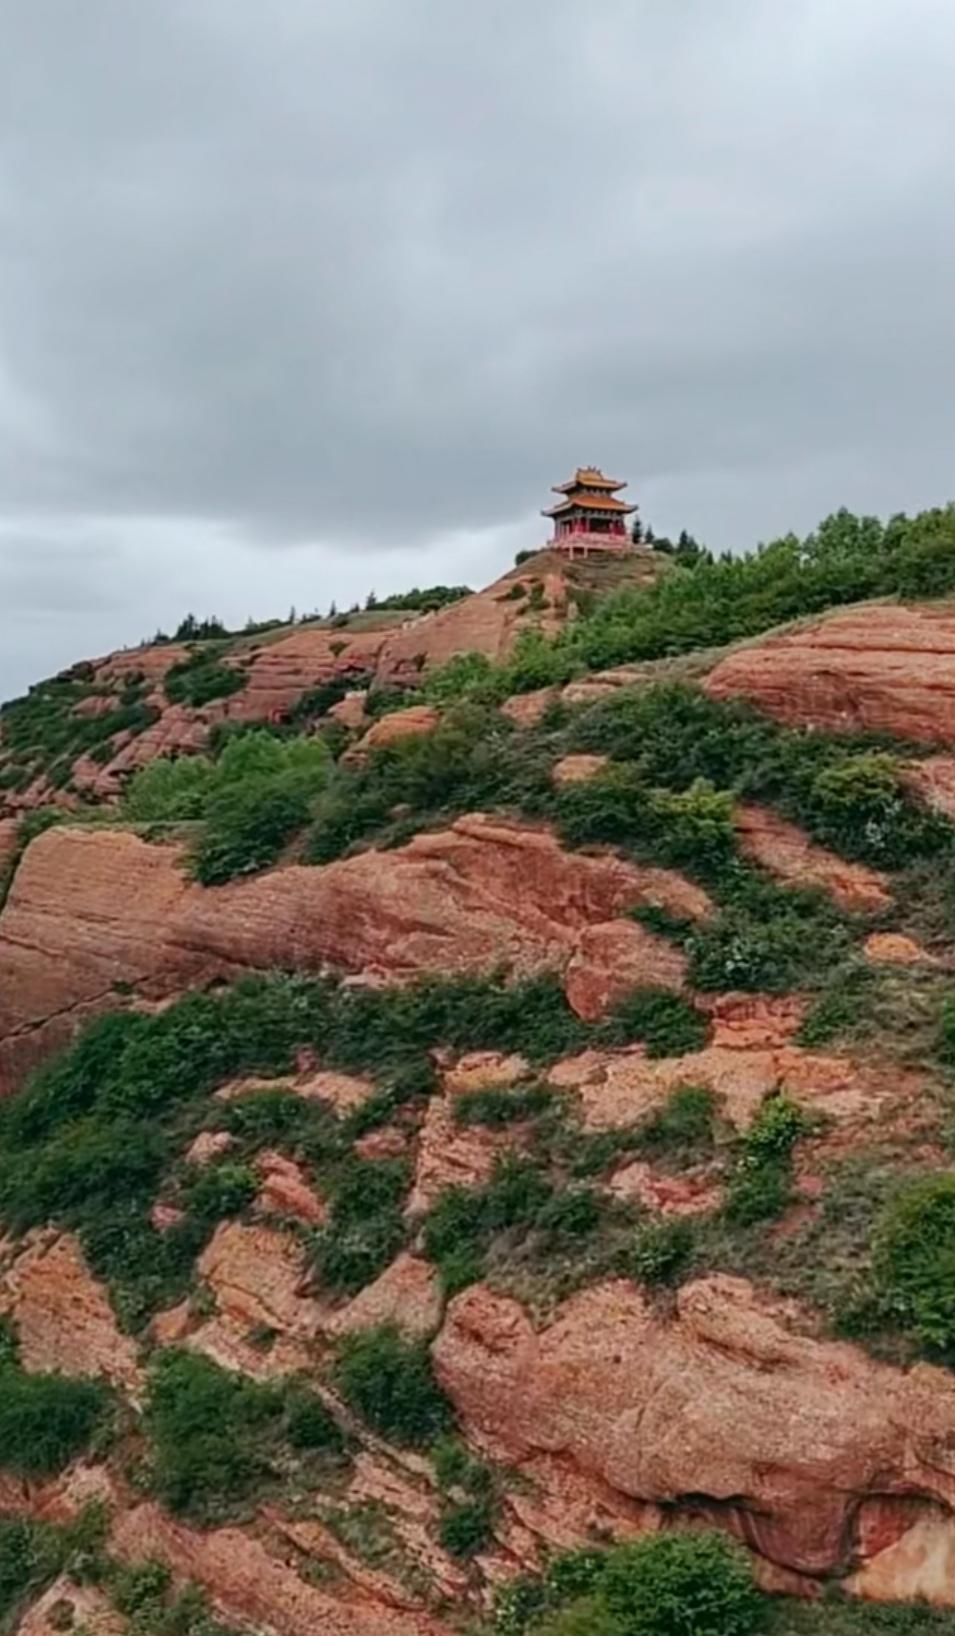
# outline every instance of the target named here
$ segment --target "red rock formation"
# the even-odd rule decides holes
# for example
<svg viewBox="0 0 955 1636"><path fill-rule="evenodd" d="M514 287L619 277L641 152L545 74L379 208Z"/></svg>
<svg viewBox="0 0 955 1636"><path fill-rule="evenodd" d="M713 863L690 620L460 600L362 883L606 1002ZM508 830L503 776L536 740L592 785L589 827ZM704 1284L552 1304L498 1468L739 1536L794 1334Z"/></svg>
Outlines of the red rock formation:
<svg viewBox="0 0 955 1636"><path fill-rule="evenodd" d="M0 881L2 881L5 871L15 855L18 847L18 840L19 820L15 818L0 818Z"/></svg>
<svg viewBox="0 0 955 1636"><path fill-rule="evenodd" d="M548 829L479 816L460 819L446 831L419 835L400 850L367 853L320 868L292 866L210 891L186 879L177 847L151 846L130 833L61 828L49 831L31 845L17 873L0 925L0 1088L8 1088L48 1050L62 1043L90 1012L118 1003L115 984L132 985L147 999L250 969L335 967L396 981L427 971L474 971L506 964L519 972L566 967L586 926L612 919L638 903L660 904L681 915L706 914L710 903L703 892L672 872L639 866L608 854L567 854Z"/></svg>
<svg viewBox="0 0 955 1636"><path fill-rule="evenodd" d="M929 806L949 818L955 819L955 757L931 756L923 760L908 763L903 770L903 779L907 786Z"/></svg>
<svg viewBox="0 0 955 1636"><path fill-rule="evenodd" d="M7 1271L0 1285L0 1310L10 1313L16 1323L22 1364L29 1371L102 1376L135 1395L140 1387L140 1375L134 1343L120 1332L105 1289L91 1275L77 1241L70 1235L51 1230L33 1234Z"/></svg>
<svg viewBox="0 0 955 1636"><path fill-rule="evenodd" d="M280 1632L282 1636L379 1636L450 1636L449 1629L423 1612L395 1608L356 1588L343 1593L322 1589L299 1576L286 1550L270 1550L267 1543L237 1528L222 1528L200 1533L173 1522L156 1505L144 1504L118 1518L109 1543L119 1557L133 1563L153 1558L165 1562L176 1573L204 1587L216 1609L226 1618L259 1630Z"/></svg>
<svg viewBox="0 0 955 1636"><path fill-rule="evenodd" d="M336 1337L381 1324L394 1324L414 1336L431 1335L440 1323L443 1303L437 1273L430 1263L408 1253L402 1253L373 1283L367 1286L323 1323L324 1332Z"/></svg>
<svg viewBox="0 0 955 1636"><path fill-rule="evenodd" d="M557 761L553 767L551 775L554 783L558 785L565 785L588 781L599 774L608 766L610 759L606 754L569 754Z"/></svg>
<svg viewBox="0 0 955 1636"><path fill-rule="evenodd" d="M712 698L743 696L777 719L790 724L830 728L880 730L928 743L955 744L955 613L949 605L903 606L870 604L831 614L791 631L768 637L736 650L715 667L702 685Z"/></svg>
<svg viewBox="0 0 955 1636"><path fill-rule="evenodd" d="M555 633L566 615L567 595L566 563L556 554L542 554L533 561L513 570L481 592L473 594L433 613L423 614L389 636L379 657L378 673L381 680L417 680L422 669L438 667L459 653L477 652L496 662L507 658L522 630L534 628ZM534 580L541 582L545 607L535 610L529 602ZM513 596L514 587L523 587L524 595Z"/></svg>
<svg viewBox="0 0 955 1636"><path fill-rule="evenodd" d="M921 946L908 936L896 933L873 933L864 941L863 950L866 957L875 963L910 965L927 961L931 962L931 958Z"/></svg>
<svg viewBox="0 0 955 1636"><path fill-rule="evenodd" d="M28 1611L17 1628L17 1636L62 1636L64 1630L82 1631L87 1636L121 1636L128 1628L127 1621L115 1611L105 1594L95 1586L75 1583L67 1575L59 1577Z"/></svg>
<svg viewBox="0 0 955 1636"><path fill-rule="evenodd" d="M322 1225L327 1219L327 1207L310 1186L300 1165L282 1154L269 1150L259 1154L256 1161L256 1169L261 1179L261 1186L255 1202L259 1213L271 1213L296 1219L312 1225Z"/></svg>
<svg viewBox="0 0 955 1636"><path fill-rule="evenodd" d="M743 852L789 886L799 888L817 888L827 892L841 908L850 913L874 913L886 908L891 902L887 878L879 872L858 863L851 863L813 842L805 832L769 808L753 805L742 805L734 812L734 826Z"/></svg>
<svg viewBox="0 0 955 1636"><path fill-rule="evenodd" d="M768 1094L782 1088L806 1109L826 1114L837 1125L854 1131L879 1122L894 1103L912 1104L925 1083L921 1073L884 1064L861 1064L849 1058L809 1052L793 1045L741 1048L734 1044L707 1048L684 1056L650 1060L640 1045L616 1051L590 1050L555 1065L547 1072L550 1084L577 1092L585 1125L593 1129L610 1129L629 1125L657 1109L679 1085L706 1085L722 1100L724 1114L739 1130L747 1127Z"/></svg>
<svg viewBox="0 0 955 1636"><path fill-rule="evenodd" d="M744 1281L715 1275L684 1287L677 1296L676 1315L669 1319L635 1287L620 1280L585 1290L567 1300L538 1334L518 1303L478 1285L454 1299L432 1351L439 1379L451 1397L468 1434L514 1465L547 1453L637 1502L683 1506L734 1529L772 1563L808 1576L840 1574L852 1564L855 1517L861 1496L922 1495L950 1508L955 1498L955 1465L950 1454L955 1418L955 1382L944 1371L920 1365L909 1373L875 1362L852 1346L818 1341L796 1332L786 1308L761 1301Z"/></svg>
<svg viewBox="0 0 955 1636"><path fill-rule="evenodd" d="M390 712L378 719L368 730L355 748L347 754L351 758L392 743L409 736L418 736L432 732L439 724L441 719L440 712L430 705L421 704Z"/></svg>
<svg viewBox="0 0 955 1636"><path fill-rule="evenodd" d="M655 986L680 989L685 981L688 963L685 955L677 946L631 920L614 920L585 928L580 934L575 951L566 969L565 985L568 1001L578 1016L587 1021L596 1021L636 987Z"/></svg>
<svg viewBox="0 0 955 1636"><path fill-rule="evenodd" d="M546 687L523 694L514 695L503 702L500 707L501 713L516 726L523 728L536 726L542 719L550 706L560 696L560 690L556 687Z"/></svg>

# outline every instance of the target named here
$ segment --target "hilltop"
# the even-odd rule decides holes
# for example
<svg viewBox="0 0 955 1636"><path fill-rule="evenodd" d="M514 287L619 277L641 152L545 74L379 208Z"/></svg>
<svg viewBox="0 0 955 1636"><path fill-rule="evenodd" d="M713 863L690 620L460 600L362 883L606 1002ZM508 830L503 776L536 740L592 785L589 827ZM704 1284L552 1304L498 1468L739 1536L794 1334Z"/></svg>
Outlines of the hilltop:
<svg viewBox="0 0 955 1636"><path fill-rule="evenodd" d="M61 1630L224 1636L241 1629L285 1636L584 1636L848 1636L955 1631L955 1303L955 510L881 522L839 513L806 540L785 539L745 558L682 564L645 553L607 563L534 555L482 592L255 631L160 642L79 664L0 713L6 896L0 926L0 1616L26 1636Z"/></svg>

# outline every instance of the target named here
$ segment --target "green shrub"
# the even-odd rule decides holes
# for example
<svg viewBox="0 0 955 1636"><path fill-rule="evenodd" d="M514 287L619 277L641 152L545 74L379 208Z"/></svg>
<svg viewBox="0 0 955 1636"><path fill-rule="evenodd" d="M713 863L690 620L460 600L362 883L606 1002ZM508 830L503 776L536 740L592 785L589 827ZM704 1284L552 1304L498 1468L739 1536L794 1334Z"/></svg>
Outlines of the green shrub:
<svg viewBox="0 0 955 1636"><path fill-rule="evenodd" d="M214 765L207 757L196 755L171 759L159 757L138 771L125 792L123 806L125 814L131 821L145 823L193 820L201 816L215 777Z"/></svg>
<svg viewBox="0 0 955 1636"><path fill-rule="evenodd" d="M50 1374L26 1374L15 1362L7 1360L0 1368L0 1468L25 1476L46 1476L60 1471L84 1449L104 1422L110 1395L102 1383Z"/></svg>
<svg viewBox="0 0 955 1636"><path fill-rule="evenodd" d="M624 1636L751 1636L765 1625L766 1606L754 1586L751 1569L743 1550L722 1534L704 1531L656 1534L610 1551L600 1583L600 1596L620 1621Z"/></svg>
<svg viewBox="0 0 955 1636"><path fill-rule="evenodd" d="M246 674L242 669L221 664L215 651L199 649L187 658L172 665L165 675L164 688L168 701L198 708L214 700L227 697L243 689L246 684Z"/></svg>
<svg viewBox="0 0 955 1636"><path fill-rule="evenodd" d="M734 906L699 926L689 939L690 981L701 991L739 990L782 994L803 986L817 986L824 982L827 971L843 957L850 947L846 931L828 911L798 899L795 894L780 894L775 903Z"/></svg>
<svg viewBox="0 0 955 1636"><path fill-rule="evenodd" d="M452 1555L461 1559L470 1559L493 1544L493 1505L488 1497L466 1500L446 1506L441 1517L439 1532L440 1543Z"/></svg>
<svg viewBox="0 0 955 1636"><path fill-rule="evenodd" d="M638 1230L628 1257L629 1270L637 1281L653 1286L677 1284L685 1278L691 1267L694 1249L693 1229L685 1218L668 1218L649 1222Z"/></svg>
<svg viewBox="0 0 955 1636"><path fill-rule="evenodd" d="M0 1518L0 1616L5 1630L11 1628L8 1620L29 1602L39 1595L63 1568L67 1554L65 1531L46 1524L19 1518Z"/></svg>
<svg viewBox="0 0 955 1636"><path fill-rule="evenodd" d="M340 1346L333 1372L334 1383L347 1403L379 1434L403 1446L422 1447L449 1428L452 1420L450 1405L434 1379L428 1348L424 1343L405 1339L397 1329L388 1325L346 1336Z"/></svg>
<svg viewBox="0 0 955 1636"><path fill-rule="evenodd" d="M224 1218L238 1216L253 1200L258 1190L257 1180L253 1172L246 1166L224 1161L205 1167L184 1192L183 1201L191 1215L206 1223L213 1224Z"/></svg>
<svg viewBox="0 0 955 1636"><path fill-rule="evenodd" d="M796 1143L811 1127L804 1112L785 1095L777 1093L767 1098L745 1137L742 1150L727 1191L725 1210L726 1218L742 1227L780 1216L791 1198L791 1170L792 1152Z"/></svg>
<svg viewBox="0 0 955 1636"><path fill-rule="evenodd" d="M339 1453L343 1451L345 1444L341 1429L319 1396L306 1388L296 1389L293 1385L286 1394L284 1417L284 1430L287 1440L293 1449L304 1451L324 1450Z"/></svg>
<svg viewBox="0 0 955 1636"><path fill-rule="evenodd" d="M153 1487L159 1498L177 1515L205 1518L220 1514L264 1485L271 1470L255 1434L278 1424L282 1398L272 1390L225 1371L201 1356L168 1350L160 1353L152 1368L144 1423L153 1443Z"/></svg>
<svg viewBox="0 0 955 1636"><path fill-rule="evenodd" d="M196 879L206 886L222 884L242 874L253 873L275 861L288 839L309 821L310 799L308 790L296 784L279 783L271 786L256 781L221 790L207 802L205 828L194 855L192 867Z"/></svg>
<svg viewBox="0 0 955 1636"><path fill-rule="evenodd" d="M910 1184L886 1207L876 1228L873 1247L873 1265L877 1287L897 1321L929 1349L949 1354L955 1347L955 1174L941 1174Z"/></svg>
<svg viewBox="0 0 955 1636"><path fill-rule="evenodd" d="M553 1102L553 1093L546 1086L533 1085L526 1087L494 1087L463 1094L454 1102L454 1117L456 1122L463 1125L475 1124L498 1127L535 1118L549 1108Z"/></svg>
<svg viewBox="0 0 955 1636"><path fill-rule="evenodd" d="M683 1085L675 1088L661 1106L647 1117L640 1128L636 1146L645 1154L680 1158L684 1161L704 1155L712 1149L715 1100L712 1090L702 1086Z"/></svg>
<svg viewBox="0 0 955 1636"><path fill-rule="evenodd" d="M940 1014L936 1052L939 1059L947 1067L955 1066L955 996L949 996L943 1003Z"/></svg>
<svg viewBox="0 0 955 1636"><path fill-rule="evenodd" d="M203 756L153 762L134 777L124 799L124 813L134 821L167 822L201 818L203 827L192 857L193 872L203 884L214 885L273 863L288 839L309 821L312 801L329 776L330 758L323 741L313 738L279 738L266 729L257 728L227 739L215 764Z"/></svg>
<svg viewBox="0 0 955 1636"><path fill-rule="evenodd" d="M532 1636L627 1636L627 1628L614 1614L603 1599L598 1596L587 1596L578 1599L557 1611L548 1615L541 1621L532 1625Z"/></svg>
<svg viewBox="0 0 955 1636"><path fill-rule="evenodd" d="M556 1193L541 1205L535 1219L535 1228L555 1239L580 1238L595 1230L601 1219L601 1202L597 1193L587 1187L571 1187Z"/></svg>
<svg viewBox="0 0 955 1636"><path fill-rule="evenodd" d="M689 1002L670 990L650 987L636 988L616 1004L600 1033L608 1044L620 1045L636 1040L642 1041L650 1058L675 1056L699 1050L705 1043L708 1031L708 1019Z"/></svg>

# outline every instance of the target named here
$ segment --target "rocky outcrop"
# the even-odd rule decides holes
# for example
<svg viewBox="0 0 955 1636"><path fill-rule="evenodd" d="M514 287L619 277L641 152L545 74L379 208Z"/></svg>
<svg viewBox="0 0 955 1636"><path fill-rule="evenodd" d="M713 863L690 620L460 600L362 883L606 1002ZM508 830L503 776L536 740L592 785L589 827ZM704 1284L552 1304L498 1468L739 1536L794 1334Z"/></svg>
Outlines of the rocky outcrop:
<svg viewBox="0 0 955 1636"><path fill-rule="evenodd" d="M448 1628L427 1614L391 1606L354 1586L344 1594L318 1586L296 1573L295 1558L275 1540L271 1550L267 1541L234 1527L200 1532L175 1523L155 1505L144 1504L118 1518L109 1543L119 1557L134 1563L147 1559L165 1562L176 1574L204 1587L215 1609L224 1617L261 1632L277 1632L287 1636L407 1636L449 1636Z"/></svg>
<svg viewBox="0 0 955 1636"><path fill-rule="evenodd" d="M588 781L597 776L608 766L610 758L606 755L581 753L566 755L556 762L552 769L552 778L554 783L560 786Z"/></svg>
<svg viewBox="0 0 955 1636"><path fill-rule="evenodd" d="M596 1021L635 988L648 986L681 989L686 978L688 961L681 949L663 937L652 933L634 921L616 920L584 928L566 969L565 985L568 1001L578 1016L587 1021Z"/></svg>
<svg viewBox="0 0 955 1636"><path fill-rule="evenodd" d="M734 823L741 851L790 887L822 890L829 894L840 908L850 913L876 913L888 907L891 901L887 878L879 872L861 864L848 862L811 840L802 829L784 819L771 809L756 805L742 805L735 809Z"/></svg>
<svg viewBox="0 0 955 1636"><path fill-rule="evenodd" d="M408 736L418 736L432 732L440 724L440 714L434 707L422 704L390 712L380 718L369 728L353 751L349 753L352 758L361 756L374 749L388 745Z"/></svg>
<svg viewBox="0 0 955 1636"><path fill-rule="evenodd" d="M796 1313L760 1299L745 1281L714 1275L683 1287L670 1318L633 1285L619 1280L582 1291L564 1303L539 1333L518 1303L478 1285L453 1299L432 1352L438 1374L470 1435L513 1466L547 1453L633 1501L702 1515L734 1530L771 1563L808 1577L842 1575L855 1565L860 1548L859 1513L866 1501L894 1495L950 1508L955 1502L955 1383L946 1372L923 1365L907 1372L877 1363L852 1346L812 1339L795 1328ZM947 1516L948 1551L955 1525Z"/></svg>
<svg viewBox="0 0 955 1636"><path fill-rule="evenodd" d="M708 1086L719 1099L724 1116L739 1130L746 1130L768 1094L782 1089L810 1113L825 1114L835 1129L834 1140L845 1141L849 1135L881 1126L887 1131L889 1110L912 1107L926 1084L921 1072L883 1063L861 1063L847 1057L810 1052L792 1044L762 1046L734 1041L677 1057L650 1060L641 1045L614 1051L589 1050L552 1066L547 1080L558 1088L577 1092L584 1124L595 1131L625 1127L651 1114L681 1085Z"/></svg>
<svg viewBox="0 0 955 1636"><path fill-rule="evenodd" d="M64 1631L82 1632L86 1636L121 1636L129 1628L126 1620L113 1608L106 1595L93 1584L78 1584L64 1575L59 1577L28 1611L17 1628L17 1636L61 1636Z"/></svg>
<svg viewBox="0 0 955 1636"><path fill-rule="evenodd" d="M120 1332L105 1289L91 1274L76 1238L50 1230L31 1236L0 1282L0 1311L11 1314L17 1329L20 1359L25 1369L37 1372L55 1372L79 1376L100 1376L136 1395L141 1385L135 1343Z"/></svg>
<svg viewBox="0 0 955 1636"><path fill-rule="evenodd" d="M403 1253L380 1275L322 1324L326 1332L335 1338L361 1329L391 1323L416 1337L432 1334L440 1324L443 1302L437 1273L431 1263L408 1253Z"/></svg>
<svg viewBox="0 0 955 1636"><path fill-rule="evenodd" d="M494 662L507 658L522 630L539 629L552 635L566 618L568 585L565 562L558 554L546 553L510 572L485 589L432 613L421 615L390 635L380 654L377 673L382 681L417 681L423 669L440 666L459 653L478 652ZM535 596L535 582L540 588Z"/></svg>
<svg viewBox="0 0 955 1636"><path fill-rule="evenodd" d="M955 819L955 757L939 756L929 756L922 760L908 763L903 769L903 779L908 788L934 810L951 819Z"/></svg>
<svg viewBox="0 0 955 1636"><path fill-rule="evenodd" d="M879 730L926 743L955 744L955 612L949 605L901 606L876 604L851 608L737 649L714 668L702 686L714 698L743 697L784 723L841 730Z"/></svg>
<svg viewBox="0 0 955 1636"><path fill-rule="evenodd" d="M178 847L150 845L131 833L62 827L47 832L29 847L0 920L0 1088L8 1090L39 1057L62 1043L90 1012L120 1003L125 990L152 1000L250 969L317 970L329 965L368 977L401 981L423 972L465 972L506 965L516 972L565 968L577 951L583 930L618 918L638 903L658 904L681 916L706 914L710 904L704 892L670 871L639 866L611 854L568 854L548 829L473 814L441 832L419 835L400 850L366 853L319 868L292 866L209 891L186 879ZM581 981L581 955L574 970Z"/></svg>

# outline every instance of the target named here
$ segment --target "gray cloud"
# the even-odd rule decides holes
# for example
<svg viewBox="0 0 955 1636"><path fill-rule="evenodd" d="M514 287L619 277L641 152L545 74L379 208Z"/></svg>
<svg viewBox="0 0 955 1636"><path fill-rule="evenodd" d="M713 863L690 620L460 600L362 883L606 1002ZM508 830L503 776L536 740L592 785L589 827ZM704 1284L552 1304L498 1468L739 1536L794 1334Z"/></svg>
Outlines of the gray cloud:
<svg viewBox="0 0 955 1636"><path fill-rule="evenodd" d="M489 574L518 523L533 544L546 486L582 458L629 474L652 521L731 546L811 521L834 503L896 510L950 497L955 108L951 98L955 16L947 0L813 0L785 9L772 0L525 0L521 3L414 0L163 0L162 5L34 0L5 16L0 103L0 618L47 603L42 634L13 668L0 658L0 693L95 643L134 637L156 620L144 596L179 610L206 596L220 607L298 577L300 606L382 574L387 558L414 578L460 578L463 559ZM109 533L108 560L91 548Z"/></svg>

